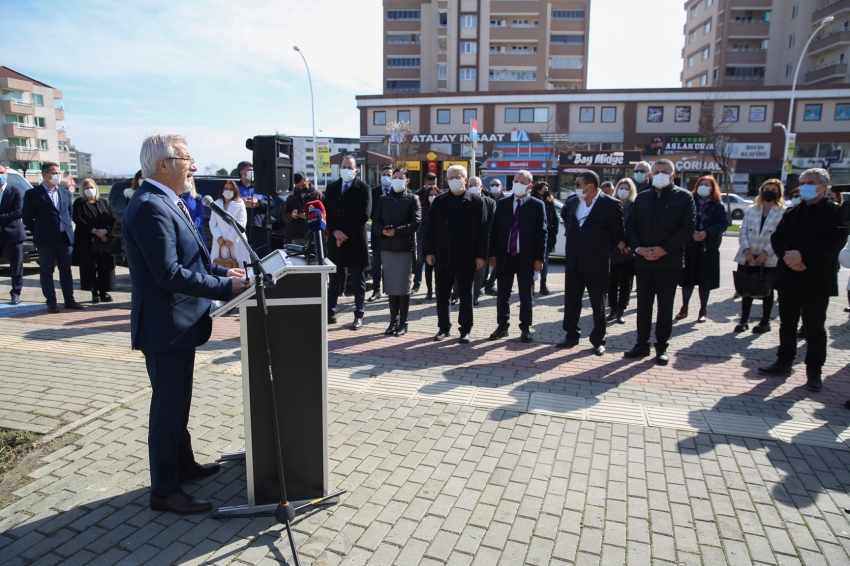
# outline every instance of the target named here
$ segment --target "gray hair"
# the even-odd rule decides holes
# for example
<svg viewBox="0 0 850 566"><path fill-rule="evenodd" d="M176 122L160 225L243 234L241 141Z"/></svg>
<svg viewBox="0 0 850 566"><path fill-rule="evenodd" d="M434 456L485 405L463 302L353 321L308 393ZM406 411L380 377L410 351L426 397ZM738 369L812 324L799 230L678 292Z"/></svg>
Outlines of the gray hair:
<svg viewBox="0 0 850 566"><path fill-rule="evenodd" d="M532 184L533 182L533 176L529 171L525 170L518 170L515 174L514 178L519 175L524 175L527 179L528 180L528 184Z"/></svg>
<svg viewBox="0 0 850 566"><path fill-rule="evenodd" d="M160 159L174 157L175 153L174 148L175 144L187 144L186 139L183 135L171 133L161 133L148 136L143 142L140 154L140 159L142 175L146 178L156 174L157 170L157 164Z"/></svg>
<svg viewBox="0 0 850 566"><path fill-rule="evenodd" d="M635 168L642 165L646 167L650 172L651 170L651 166L649 162L645 161L642 160L635 164Z"/></svg>
<svg viewBox="0 0 850 566"><path fill-rule="evenodd" d="M447 176L451 176L455 171L461 171L462 174L462 178L467 178L468 173L466 167L459 165L453 165L448 168L447 172Z"/></svg>
<svg viewBox="0 0 850 566"><path fill-rule="evenodd" d="M468 184L475 180L477 181L477 186L481 187L483 184L479 176L473 176L468 178Z"/></svg>
<svg viewBox="0 0 850 566"><path fill-rule="evenodd" d="M802 179L803 176L811 174L817 175L819 184L830 184L830 176L827 170L822 168L810 168L802 173L799 178Z"/></svg>
<svg viewBox="0 0 850 566"><path fill-rule="evenodd" d="M345 161L350 159L350 160L354 161L355 167L357 167L357 163L356 156L351 154L349 154L344 156L340 162L341 166ZM388 168L392 169L393 168L389 166L385 167Z"/></svg>

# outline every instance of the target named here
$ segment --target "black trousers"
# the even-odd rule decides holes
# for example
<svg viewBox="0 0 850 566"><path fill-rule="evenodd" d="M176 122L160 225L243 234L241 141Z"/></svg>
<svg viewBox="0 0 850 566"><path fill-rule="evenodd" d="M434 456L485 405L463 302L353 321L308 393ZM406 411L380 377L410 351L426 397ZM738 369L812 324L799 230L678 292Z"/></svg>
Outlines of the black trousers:
<svg viewBox="0 0 850 566"><path fill-rule="evenodd" d="M460 301L458 321L460 334L464 334L470 332L473 326L473 287L474 273L457 273L453 270L434 269L436 288L436 301L438 320L438 326L441 331L449 331L452 326L450 318L450 297L455 281L457 281L458 296Z"/></svg>
<svg viewBox="0 0 850 566"><path fill-rule="evenodd" d="M371 273L373 285L373 293L379 293L381 289L382 265L380 249L377 246L372 248L371 253Z"/></svg>
<svg viewBox="0 0 850 566"><path fill-rule="evenodd" d="M5 243L0 240L0 255L1 257L5 248L8 256L11 273L11 282L12 286L11 293L11 297L19 297L21 293L23 284L23 242L15 242Z"/></svg>
<svg viewBox="0 0 850 566"><path fill-rule="evenodd" d="M64 302L69 303L74 302L73 278L71 269L73 248L67 235L64 233L60 235L60 244L56 246L38 246L39 260L40 282L43 294L48 305L56 305L57 301L53 278L54 270L58 265L60 281Z"/></svg>
<svg viewBox="0 0 850 566"><path fill-rule="evenodd" d="M269 245L268 232L263 227L253 226L248 226L246 229L246 236L252 249L262 259L271 252Z"/></svg>
<svg viewBox="0 0 850 566"><path fill-rule="evenodd" d="M186 470L195 463L191 445L191 438L187 428L191 404L195 348L163 352L143 351L153 392L150 405L148 442L151 474L151 496L167 497L180 491L178 477L180 470Z"/></svg>
<svg viewBox="0 0 850 566"><path fill-rule="evenodd" d="M514 278L516 276L520 300L520 329L528 330L532 324L532 311L534 275L533 269L521 270L520 255L508 257L508 260L497 263L497 325L510 325L510 294Z"/></svg>
<svg viewBox="0 0 850 566"><path fill-rule="evenodd" d="M354 314L355 318L361 318L364 316L366 287L365 268L347 268L353 288L353 292L355 301L355 309ZM328 301L328 312L329 316L335 316L339 294L344 291L346 279L346 269L338 267L336 272L330 274L329 278Z"/></svg>
<svg viewBox="0 0 850 566"><path fill-rule="evenodd" d="M621 313L625 311L628 307L631 292L633 288L635 274L634 261L627 261L619 264L611 264L608 282L608 306L612 309L616 309Z"/></svg>
<svg viewBox="0 0 850 566"><path fill-rule="evenodd" d="M652 311L657 297L658 304L655 333L656 339L656 350L665 351L672 332L673 313L675 294L682 270L668 270L636 269L637 293L637 343L642 345L649 344L652 324Z"/></svg>
<svg viewBox="0 0 850 566"><path fill-rule="evenodd" d="M825 324L829 300L829 296L805 296L799 293L781 292L779 296L779 307L780 327L779 331L780 343L777 358L778 363L785 365L792 365L797 352L797 325L802 314L805 324L805 328L807 348L805 362L808 375L819 375L826 360L827 342L827 334L825 328Z"/></svg>
<svg viewBox="0 0 850 566"><path fill-rule="evenodd" d="M593 314L593 328L589 336L590 343L594 346L605 345L606 326L604 302L605 290L607 285L608 273L584 272L578 270L569 269L565 271L565 302L563 328L567 333L568 338L578 339L581 335L579 321L581 315L584 290L587 289Z"/></svg>

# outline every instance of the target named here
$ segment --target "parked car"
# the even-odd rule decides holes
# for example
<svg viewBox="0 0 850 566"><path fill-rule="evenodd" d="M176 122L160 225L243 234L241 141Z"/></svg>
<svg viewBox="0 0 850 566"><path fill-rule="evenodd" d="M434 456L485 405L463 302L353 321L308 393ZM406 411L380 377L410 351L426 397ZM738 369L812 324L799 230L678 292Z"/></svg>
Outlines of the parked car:
<svg viewBox="0 0 850 566"><path fill-rule="evenodd" d="M116 214L116 226L113 232L115 236L121 238L121 223L126 206L129 201L124 195L124 191L132 186L132 179L125 179L112 185L108 199ZM219 198L219 194L222 183L227 180L239 181L239 177L211 176L204 176L194 175L196 190L200 196L210 195L215 199ZM287 198L288 194L275 195L271 207L271 212L273 239L277 239L276 236L280 236L279 248L282 243L282 233L284 228L283 224L277 222L277 215L278 211ZM206 242L211 249L212 237L209 227L210 210L205 208L205 219L202 225ZM116 263L126 266L126 257L123 252L116 255Z"/></svg>
<svg viewBox="0 0 850 566"><path fill-rule="evenodd" d="M564 225L561 216L561 212L564 205L564 202L554 199L554 203L557 213L560 227L559 227L555 249L550 254L550 258L564 258L565 254L565 248L566 242Z"/></svg>
<svg viewBox="0 0 850 566"><path fill-rule="evenodd" d="M724 204L730 204L730 215L733 220L743 220L746 209L753 204L753 200L748 200L734 194L723 194L723 200Z"/></svg>
<svg viewBox="0 0 850 566"><path fill-rule="evenodd" d="M34 187L20 173L13 169L7 167L7 184L21 189L24 193ZM32 235L29 230L26 230L26 240L23 246L23 259L24 263L38 262L38 254L32 240ZM0 255L0 265L9 265L8 252L4 249L2 255Z"/></svg>

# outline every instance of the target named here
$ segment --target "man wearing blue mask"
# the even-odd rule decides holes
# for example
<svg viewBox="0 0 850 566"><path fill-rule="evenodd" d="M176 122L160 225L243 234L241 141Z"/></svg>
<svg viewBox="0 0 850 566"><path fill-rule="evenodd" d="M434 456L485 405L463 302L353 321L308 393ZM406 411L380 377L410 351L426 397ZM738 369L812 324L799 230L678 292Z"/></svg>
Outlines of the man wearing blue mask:
<svg viewBox="0 0 850 566"><path fill-rule="evenodd" d="M829 173L825 169L816 168L805 171L800 177L800 193L803 203L787 211L771 238L771 245L779 258L774 279L774 288L779 292L780 342L776 362L758 370L759 374L785 377L790 376L797 351L796 329L801 315L805 321L807 390L816 392L822 389L822 368L826 360L827 340L825 325L829 297L838 295L837 272L838 256L847 241L848 229L842 225L840 207L826 195L830 181Z"/></svg>
<svg viewBox="0 0 850 566"><path fill-rule="evenodd" d="M634 166L634 180L638 194L652 187L652 180L651 167L649 163L645 161L641 161Z"/></svg>

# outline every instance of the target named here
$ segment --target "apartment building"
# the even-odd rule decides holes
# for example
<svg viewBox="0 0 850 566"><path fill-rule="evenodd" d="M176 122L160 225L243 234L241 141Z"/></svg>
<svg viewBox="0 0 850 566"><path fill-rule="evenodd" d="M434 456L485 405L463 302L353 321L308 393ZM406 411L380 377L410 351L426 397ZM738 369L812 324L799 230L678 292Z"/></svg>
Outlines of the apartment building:
<svg viewBox="0 0 850 566"><path fill-rule="evenodd" d="M569 89L586 89L590 0L556 1L516 0L383 0L384 62L384 93L403 92L437 93Z"/></svg>
<svg viewBox="0 0 850 566"><path fill-rule="evenodd" d="M688 17L684 29L683 68L681 79L683 87L788 86L792 84L800 57L808 39L826 17L832 16L835 20L823 28L813 40L799 69L798 85L832 85L849 83L848 64L850 60L850 0L687 0L684 5Z"/></svg>
<svg viewBox="0 0 850 566"><path fill-rule="evenodd" d="M71 145L70 152L72 169L71 170L73 176L77 179L83 179L93 177L93 170L91 157L92 153L82 152ZM74 172L74 165L76 165L76 175Z"/></svg>
<svg viewBox="0 0 850 566"><path fill-rule="evenodd" d="M0 66L0 108L3 114L4 133L0 138L0 163L17 170L26 176L27 180L36 181L40 180L40 163L47 161L59 163L62 171L70 171L70 158L68 140L63 123L64 115L61 91L4 66Z"/></svg>

